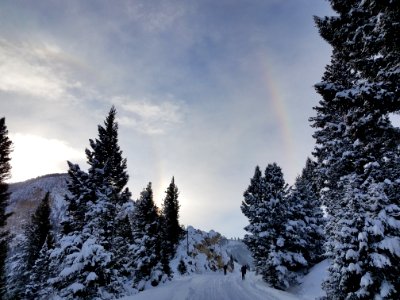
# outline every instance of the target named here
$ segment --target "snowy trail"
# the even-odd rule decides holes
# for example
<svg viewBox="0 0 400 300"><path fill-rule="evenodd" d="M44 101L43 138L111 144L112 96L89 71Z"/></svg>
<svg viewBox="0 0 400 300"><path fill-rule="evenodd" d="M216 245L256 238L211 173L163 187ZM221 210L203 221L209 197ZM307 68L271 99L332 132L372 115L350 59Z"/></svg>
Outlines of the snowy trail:
<svg viewBox="0 0 400 300"><path fill-rule="evenodd" d="M242 281L240 273L237 271L233 273L229 273L225 276L220 273L202 274L189 276L178 279L159 287L150 289L133 296L122 298L125 300L190 300L297 300L302 299L286 292L276 290L268 287L260 278L255 276L253 272L247 273L246 280Z"/></svg>

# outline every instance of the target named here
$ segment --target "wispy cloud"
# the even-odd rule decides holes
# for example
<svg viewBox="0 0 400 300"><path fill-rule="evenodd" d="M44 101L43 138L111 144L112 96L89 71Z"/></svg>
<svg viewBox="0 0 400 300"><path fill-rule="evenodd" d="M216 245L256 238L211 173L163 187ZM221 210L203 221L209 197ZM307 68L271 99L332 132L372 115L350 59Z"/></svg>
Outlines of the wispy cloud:
<svg viewBox="0 0 400 300"><path fill-rule="evenodd" d="M18 43L0 39L0 90L9 93L14 93L38 97L49 100L64 99L69 99L73 98L72 94L67 90L80 88L81 84L77 81L72 80L67 77L64 71L63 60L64 53L56 46L47 44L34 45L26 43Z"/></svg>
<svg viewBox="0 0 400 300"><path fill-rule="evenodd" d="M147 134L164 134L169 129L179 124L183 121L184 115L183 105L176 101L168 100L157 104L155 101L143 100L135 100L125 96L123 97L114 97L113 102L117 104L120 109L119 123L122 125L134 128L140 132Z"/></svg>
<svg viewBox="0 0 400 300"><path fill-rule="evenodd" d="M159 32L164 31L168 29L179 19L185 15L188 5L181 5L184 3L175 4L171 1L165 1L157 3L149 1L140 2L136 1L127 1L125 4L126 9L125 11L128 17L133 21L135 21L142 25L144 29L149 32Z"/></svg>

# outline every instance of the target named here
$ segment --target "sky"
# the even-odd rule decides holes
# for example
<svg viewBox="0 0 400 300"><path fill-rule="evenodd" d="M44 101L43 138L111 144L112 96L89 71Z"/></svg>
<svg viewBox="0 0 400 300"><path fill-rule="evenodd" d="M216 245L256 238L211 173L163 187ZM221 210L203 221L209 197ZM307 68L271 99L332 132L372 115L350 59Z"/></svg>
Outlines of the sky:
<svg viewBox="0 0 400 300"><path fill-rule="evenodd" d="M312 16L332 15L328 2L323 0L166 0L143 1L62 0L21 1L0 1L0 117L4 116L13 145L11 183L51 173L67 172L67 159L87 169L84 151L89 145L88 139L97 137L97 125L102 124L112 105L116 106L120 146L128 162L129 186L135 200L150 181L153 185L156 203L160 205L173 175L180 192L180 223L205 230L213 229L228 237L243 237L247 220L240 211L243 193L248 186L257 164L263 169L274 161L282 168L286 182L292 185L314 148L313 131L307 119L315 114L312 108L321 99L312 86L319 81L330 59L331 49L319 35Z"/></svg>

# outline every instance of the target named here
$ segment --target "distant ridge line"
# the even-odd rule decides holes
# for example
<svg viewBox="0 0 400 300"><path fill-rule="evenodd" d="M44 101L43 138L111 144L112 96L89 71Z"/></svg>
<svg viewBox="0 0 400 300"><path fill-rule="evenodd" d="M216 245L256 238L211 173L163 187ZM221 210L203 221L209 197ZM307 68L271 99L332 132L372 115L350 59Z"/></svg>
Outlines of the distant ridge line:
<svg viewBox="0 0 400 300"><path fill-rule="evenodd" d="M28 179L23 181L15 182L10 182L9 185L13 185L21 183L27 183L38 180L39 179L47 178L52 177L61 177L68 176L68 173L52 173L50 174L49 174L38 176L34 178Z"/></svg>

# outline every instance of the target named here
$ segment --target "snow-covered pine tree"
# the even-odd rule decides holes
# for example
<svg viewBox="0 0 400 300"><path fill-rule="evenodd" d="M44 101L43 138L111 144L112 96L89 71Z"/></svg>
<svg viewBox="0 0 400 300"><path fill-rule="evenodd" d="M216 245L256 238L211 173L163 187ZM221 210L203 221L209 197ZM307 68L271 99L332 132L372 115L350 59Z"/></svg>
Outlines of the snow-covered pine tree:
<svg viewBox="0 0 400 300"><path fill-rule="evenodd" d="M300 253L307 262L307 268L322 260L323 254L323 246L325 241L324 234L324 230L325 221L316 189L314 174L316 164L308 158L305 167L302 172L301 176L297 177L294 185L290 190L287 200L287 214L286 229L283 234L287 240L290 240L289 244L293 253ZM292 270L302 270L305 266L301 263L294 263Z"/></svg>
<svg viewBox="0 0 400 300"><path fill-rule="evenodd" d="M132 229L132 225L130 219L128 215L123 218L118 218L116 222L116 233L113 244L113 248L115 249L115 257L114 261L120 275L127 279L131 280L134 272L133 267L133 263L132 258L130 254L134 243L133 238Z"/></svg>
<svg viewBox="0 0 400 300"><path fill-rule="evenodd" d="M136 202L132 220L133 234L134 243L133 252L134 270L135 268L133 286L139 290L143 290L148 282L155 286L163 279L163 268L160 255L161 249L161 241L160 237L162 232L160 226L158 207L154 204L152 186L150 182L147 187L141 193L140 197Z"/></svg>
<svg viewBox="0 0 400 300"><path fill-rule="evenodd" d="M282 289L286 289L292 281L292 275L285 265L288 265L293 259L293 254L284 253L284 248L285 244L282 235L286 219L286 187L281 168L274 163L267 166L263 177L259 167L256 167L255 172L250 185L244 194L244 200L241 207L242 211L249 219L249 225L244 228L249 234L245 235L244 241L251 251L255 266L257 272L261 274L264 280L276 288Z"/></svg>
<svg viewBox="0 0 400 300"><path fill-rule="evenodd" d="M80 169L79 165L67 161L69 167L68 172L69 179L67 183L68 191L71 196L65 194L65 200L67 204L66 213L65 218L61 221L62 227L62 232L64 236L69 235L77 234L78 235L82 232L85 221L85 214L87 210L87 203L90 199L94 197L93 192L90 188L89 182L89 178L88 174Z"/></svg>
<svg viewBox="0 0 400 300"><path fill-rule="evenodd" d="M90 140L90 145L92 150L86 149L86 153L90 167L88 171L92 185L102 186L107 190L103 193L109 193L108 197L109 213L102 217L107 217L103 224L104 236L108 243L111 243L115 233L115 225L114 227L115 218L122 206L129 202L131 194L126 186L129 177L126 171L127 165L126 158L122 158L122 152L118 144L118 124L115 120L116 114L116 110L112 106L104 123L104 127L99 125L98 128L98 139L94 140Z"/></svg>
<svg viewBox="0 0 400 300"><path fill-rule="evenodd" d="M96 192L92 187L89 176L76 165L69 163L70 168L68 172L70 176L68 187L71 197L66 196L67 204L67 212L66 219L63 223L64 226L63 231L50 255L50 267L53 276L49 281L57 296L67 299L82 299L89 297L95 298L99 297L102 292L101 288L105 286L108 281L106 278L110 273L109 269L111 258L111 253L105 250L98 239L99 235L92 232L93 225L98 219L92 221L93 211L101 211L101 208L92 204L98 202ZM100 277L95 273L100 273ZM88 226L89 221L91 226Z"/></svg>
<svg viewBox="0 0 400 300"><path fill-rule="evenodd" d="M388 115L400 110L398 83L399 79L400 51L399 47L400 33L399 27L400 9L398 1L356 1L330 0L332 6L338 15L316 20L322 37L334 47L333 63L327 71L333 74L339 70L345 70L345 76L340 79L331 76L327 82L317 85L317 89L323 97L325 106L332 108L336 105L338 109L335 114L330 110L324 110L320 106L314 125L318 130L316 135L319 146L317 152L319 159L337 182L336 186L327 186L330 192L324 196L328 211L331 215L328 228L330 236L329 249L334 259L325 286L328 299L395 299L399 297L399 259L400 255L399 228L399 154L398 143L400 139L399 130L392 127ZM323 156L341 167L334 169ZM341 85L342 80L347 79L347 84ZM334 126L330 125L329 120L334 120ZM338 136L337 129L342 130Z"/></svg>
<svg viewBox="0 0 400 300"><path fill-rule="evenodd" d="M282 223L281 227L275 225L277 235L271 242L271 248L267 262L271 268L275 268L279 271L272 269L272 274L276 274L279 280L275 283L278 288L285 289L290 285L298 283L298 277L308 271L309 268L322 259L324 238L323 226L324 222L323 215L318 197L315 190L314 173L315 164L309 158L304 169L301 176L297 177L296 181L293 187L289 189L281 205L280 210Z"/></svg>
<svg viewBox="0 0 400 300"><path fill-rule="evenodd" d="M262 257L258 257L258 251L257 253L258 245L258 225L260 221L257 212L260 204L263 200L264 190L264 182L260 168L256 166L254 174L250 181L250 185L249 186L244 193L244 199L241 206L242 213L249 219L249 224L244 229L250 234L246 234L243 241L247 246L251 252L255 263L255 268L257 273L260 273L262 263L259 267L259 263Z"/></svg>
<svg viewBox="0 0 400 300"><path fill-rule="evenodd" d="M317 164L316 171L318 180L317 185L319 190L321 202L325 207L330 217L342 210L340 206L335 205L343 196L343 191L338 187L339 179L350 171L354 169L351 163L350 149L352 145L351 141L345 135L346 128L345 121L347 113L347 109L351 101L342 91L351 89L353 83L356 79L356 75L346 64L344 58L335 49L332 56L331 65L326 66L326 70L321 82L315 85L316 90L322 97L318 106L314 107L317 115L309 119L316 130L313 136L318 146L315 149L314 154L317 159ZM326 232L329 234L329 225Z"/></svg>
<svg viewBox="0 0 400 300"><path fill-rule="evenodd" d="M127 166L127 159L122 157L122 152L118 144L118 124L115 119L116 117L116 111L114 105L110 110L103 126L98 125L98 139L94 140L90 140L90 145L93 150L85 149L90 167L88 171L92 184L97 187L96 193L104 195L102 204L98 203L101 207L102 211L97 222L93 223L94 227L101 228L101 244L106 250L111 252L113 256L111 264L111 281L108 285L108 289L117 293L123 293L121 287L129 280L132 270L128 269L126 252L122 251L128 249L132 240L127 231L130 226L127 217L127 212L132 210L131 207L134 203L130 200L131 194L129 190L126 186L129 178L126 170ZM126 228L117 228L121 226Z"/></svg>
<svg viewBox="0 0 400 300"><path fill-rule="evenodd" d="M10 177L10 172L11 168L10 161L10 154L12 150L11 146L12 143L8 136L8 131L5 122L5 117L0 118L0 299L4 299L6 292L6 269L5 264L7 257L9 234L5 229L7 218L11 215L6 213L6 208L8 204L9 194L8 189L8 185L5 181Z"/></svg>
<svg viewBox="0 0 400 300"><path fill-rule="evenodd" d="M397 233L400 228L400 223L395 217L400 215L400 208L396 205L392 204L386 194L385 190L391 182L375 183L371 177L361 185L358 182L358 175L348 175L344 181L346 193L341 202L347 209L338 221L332 232L334 241L333 248L333 262L328 270L330 275L323 285L327 293L327 299L396 299L399 285L398 273L399 269L398 265L400 250Z"/></svg>
<svg viewBox="0 0 400 300"><path fill-rule="evenodd" d="M92 150L86 149L89 167L88 173L81 171L79 166L69 163L69 168L70 181L68 186L71 196L66 198L68 203L67 214L62 235L51 254L52 259L50 267L56 270L51 282L58 295L67 299L94 298L107 299L123 295L129 292L125 289L127 280L125 266L119 264L123 261L121 251L121 241L129 242L123 237L118 236L124 230L117 230L116 226L122 222L126 215L122 211L129 203L130 193L128 189L124 187L128 180L128 176L126 172L126 159L122 159L122 152L118 145L118 125L115 120L116 110L112 107L105 121L104 126L98 126L98 139L90 141Z"/></svg>
<svg viewBox="0 0 400 300"><path fill-rule="evenodd" d="M179 193L173 177L171 182L166 191L166 196L163 203L162 210L162 228L163 232L162 247L162 254L164 257L166 270L167 274L169 271L169 261L174 257L179 240L181 239L183 234L183 230L179 222L179 209L180 207L178 199Z"/></svg>
<svg viewBox="0 0 400 300"><path fill-rule="evenodd" d="M264 173L264 182L265 186L264 195L264 199L258 210L258 214L260 218L260 222L259 226L260 232L261 247L267 250L266 255L263 259L263 264L261 272L264 280L270 284L275 288L284 290L288 288L291 284L295 282L295 275L288 267L292 266L294 262L299 263L306 263L302 257L294 254L290 248L288 241L285 240L284 231L286 230L287 212L287 189L281 168L275 163L268 165Z"/></svg>

